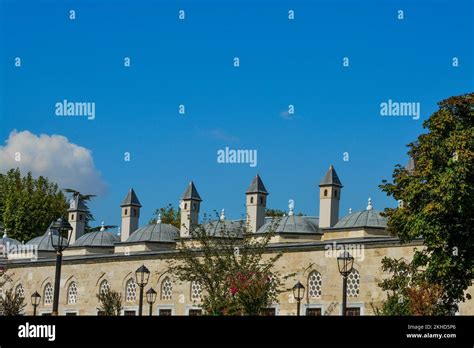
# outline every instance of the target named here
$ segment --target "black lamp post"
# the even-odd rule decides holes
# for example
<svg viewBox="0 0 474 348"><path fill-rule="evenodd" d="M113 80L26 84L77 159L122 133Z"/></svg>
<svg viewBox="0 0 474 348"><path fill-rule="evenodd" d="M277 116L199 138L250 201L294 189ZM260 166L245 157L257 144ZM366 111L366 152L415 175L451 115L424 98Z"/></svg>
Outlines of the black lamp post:
<svg viewBox="0 0 474 348"><path fill-rule="evenodd" d="M31 296L31 302L33 306L33 316L36 316L36 311L37 307L39 304L41 296L40 295L36 290Z"/></svg>
<svg viewBox="0 0 474 348"><path fill-rule="evenodd" d="M342 316L346 316L347 294L347 279L348 275L352 272L353 268L354 259L349 252L345 251L337 257L339 272L343 278L343 291L342 312Z"/></svg>
<svg viewBox="0 0 474 348"><path fill-rule="evenodd" d="M68 221L61 217L55 221L52 225L50 229L50 240L52 245L56 252L56 264L55 279L54 294L52 315L57 317L58 313L59 292L60 286L60 281L62 261L62 252L68 247L71 234L70 232L73 228L68 222Z"/></svg>
<svg viewBox="0 0 474 348"><path fill-rule="evenodd" d="M297 302L297 316L300 316L300 305L301 301L304 297L305 287L299 281L294 285L293 290L293 295Z"/></svg>
<svg viewBox="0 0 474 348"><path fill-rule="evenodd" d="M152 307L157 297L157 292L152 288L150 288L146 293L147 301L149 305L149 315L152 316Z"/></svg>
<svg viewBox="0 0 474 348"><path fill-rule="evenodd" d="M150 273L150 272L143 264L142 266L138 268L135 272L136 280L137 285L140 287L139 302L139 316L142 316L143 296L143 290L146 285L147 285Z"/></svg>

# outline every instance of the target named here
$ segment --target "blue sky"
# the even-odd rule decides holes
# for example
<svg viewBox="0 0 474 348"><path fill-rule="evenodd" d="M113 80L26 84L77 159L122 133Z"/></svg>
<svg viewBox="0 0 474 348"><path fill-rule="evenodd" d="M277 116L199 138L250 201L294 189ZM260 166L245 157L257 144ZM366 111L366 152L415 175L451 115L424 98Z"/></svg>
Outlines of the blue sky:
<svg viewBox="0 0 474 348"><path fill-rule="evenodd" d="M474 6L472 1L105 1L22 1L0 0L0 146L4 146L12 131L65 136L68 141L91 151L95 171L100 172L100 179L88 180L89 193L100 192L91 206L98 223L120 224L119 204L131 186L143 204L141 225L150 218L154 209L172 203L176 205L188 182L193 179L203 200L202 213L225 208L228 218L241 218L245 212L244 193L255 173L260 174L270 194L267 206L286 210L289 198L295 200L295 210L310 215L318 215L318 184L330 164L334 165L343 184L341 215L365 208L369 195L378 211L395 203L377 188L383 178L390 178L394 165L407 162L406 145L422 132L422 121L437 109L436 103L449 96L472 92L474 84L473 71ZM96 102L96 120L55 116L55 103L63 100ZM421 103L421 118L380 116L380 103L389 100ZM258 165L217 163L217 151L227 146L233 149L254 149L258 151ZM295 115L284 117L289 104L295 105ZM131 57L131 67L123 67L124 57ZM350 67L342 67L342 57L349 57ZM177 113L180 103L186 106L186 115ZM185 10L186 20L178 20L179 9ZM240 57L240 68L233 67L233 57ZM459 68L452 67L452 57L459 57ZM76 20L68 19L70 9L76 10ZM397 10L404 10L404 20L397 20ZM295 20L288 20L289 9L295 10ZM124 161L124 152L131 152L131 162ZM21 57L21 68L15 67L15 57ZM349 161L343 161L343 152L349 152ZM59 168L46 168L52 174Z"/></svg>

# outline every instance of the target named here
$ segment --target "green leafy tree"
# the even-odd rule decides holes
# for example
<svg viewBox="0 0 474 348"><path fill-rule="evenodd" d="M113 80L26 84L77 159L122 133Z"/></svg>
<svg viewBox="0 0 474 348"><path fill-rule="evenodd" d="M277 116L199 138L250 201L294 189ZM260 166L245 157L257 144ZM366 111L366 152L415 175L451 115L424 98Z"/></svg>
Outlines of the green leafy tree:
<svg viewBox="0 0 474 348"><path fill-rule="evenodd" d="M22 241L27 241L39 235L43 235L51 222L62 216L66 216L68 205L65 197L56 184L51 182L46 178L41 176L35 179L29 171L26 176L22 176L19 168L10 170L4 174L0 174L0 222L8 232L8 236Z"/></svg>
<svg viewBox="0 0 474 348"><path fill-rule="evenodd" d="M0 312L5 316L17 316L21 314L26 305L24 297L17 293L12 289L8 289L3 295L0 299Z"/></svg>
<svg viewBox="0 0 474 348"><path fill-rule="evenodd" d="M105 316L120 316L121 310L123 309L122 302L122 295L118 292L114 290L109 290L96 295L100 303L100 307L97 309Z"/></svg>
<svg viewBox="0 0 474 348"><path fill-rule="evenodd" d="M174 226L179 229L180 229L181 225L180 216L180 210L175 208L172 204L168 204L166 207L162 207L155 210L153 217L149 222L150 224L155 223L156 223L158 216L158 214L161 214L161 219L162 223L170 224Z"/></svg>
<svg viewBox="0 0 474 348"><path fill-rule="evenodd" d="M74 189L68 188L64 189L63 189L63 191L69 194L71 194L72 198L76 198L78 195L81 200L82 200L85 207L86 207L85 218L85 233L92 232L90 224L90 222L95 220L95 219L88 206L88 204L91 200L92 198L96 197L96 195L90 194L84 194Z"/></svg>
<svg viewBox="0 0 474 348"><path fill-rule="evenodd" d="M265 214L266 217L282 217L286 215L286 212L278 209L268 209L267 207ZM302 216L306 215L300 212L299 213L295 213L294 215L298 216Z"/></svg>
<svg viewBox="0 0 474 348"><path fill-rule="evenodd" d="M285 215L285 212L281 210L277 209L271 209L267 208L265 212L265 216L270 217L281 217Z"/></svg>
<svg viewBox="0 0 474 348"><path fill-rule="evenodd" d="M263 309L278 301L277 296L281 289L281 279L286 279L289 275L282 278L279 273L273 270L275 262L282 256L281 252L264 256L267 250L267 246L273 234L270 232L258 238L250 236L241 236L234 230L227 230L224 225L217 226L217 235L208 232L214 228L213 222L209 222L210 229L203 225L195 225L190 234L190 238L182 238L178 243L178 254L176 258L168 261L168 272L181 282L199 282L203 290L202 301L202 308L210 315L259 315Z"/></svg>
<svg viewBox="0 0 474 348"><path fill-rule="evenodd" d="M384 210L388 220L389 230L400 238L402 244L418 239L422 239L424 248L415 251L413 259L410 263L400 264L398 260L393 260L389 268L406 267L405 277L411 282L411 287L440 286L442 297L433 313L448 314L455 310L459 302L472 297L464 291L472 284L474 269L474 235L473 230L474 194L474 170L474 93L449 98L439 103L439 109L422 126L429 131L419 136L415 142L410 143L408 152L415 164L414 168L404 168L399 165L394 170L392 184L386 181L380 186L382 190L399 202L399 207ZM402 281L391 289L400 292L406 291L407 284ZM400 277L395 273L392 278L396 280ZM387 289L388 282L381 285Z"/></svg>

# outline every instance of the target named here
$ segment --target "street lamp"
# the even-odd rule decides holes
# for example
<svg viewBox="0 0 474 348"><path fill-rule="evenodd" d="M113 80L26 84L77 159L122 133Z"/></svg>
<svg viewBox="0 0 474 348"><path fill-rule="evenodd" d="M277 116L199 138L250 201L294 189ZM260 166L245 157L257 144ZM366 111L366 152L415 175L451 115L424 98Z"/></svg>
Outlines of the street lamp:
<svg viewBox="0 0 474 348"><path fill-rule="evenodd" d="M50 228L50 240L52 245L56 252L56 266L55 279L54 294L52 314L54 316L58 316L58 306L59 298L60 280L62 260L62 252L68 247L70 239L71 233L68 233L74 228L63 218L61 217L55 221Z"/></svg>
<svg viewBox="0 0 474 348"><path fill-rule="evenodd" d="M31 302L33 306L34 311L33 312L33 316L36 316L36 311L37 307L39 304L41 296L40 295L36 290L31 296Z"/></svg>
<svg viewBox="0 0 474 348"><path fill-rule="evenodd" d="M150 272L143 264L142 266L138 268L135 272L136 282L139 287L140 287L139 304L139 316L142 316L143 296L143 288L147 285L150 273Z"/></svg>
<svg viewBox="0 0 474 348"><path fill-rule="evenodd" d="M293 290L293 295L297 302L297 316L300 316L300 305L301 301L304 297L305 287L299 281L294 285Z"/></svg>
<svg viewBox="0 0 474 348"><path fill-rule="evenodd" d="M342 312L342 316L346 316L347 294L347 279L348 275L352 272L353 268L354 259L349 252L345 251L337 257L339 272L343 278L343 291Z"/></svg>
<svg viewBox="0 0 474 348"><path fill-rule="evenodd" d="M152 316L152 307L157 297L157 292L152 288L150 288L146 293L147 301L149 305L149 315Z"/></svg>

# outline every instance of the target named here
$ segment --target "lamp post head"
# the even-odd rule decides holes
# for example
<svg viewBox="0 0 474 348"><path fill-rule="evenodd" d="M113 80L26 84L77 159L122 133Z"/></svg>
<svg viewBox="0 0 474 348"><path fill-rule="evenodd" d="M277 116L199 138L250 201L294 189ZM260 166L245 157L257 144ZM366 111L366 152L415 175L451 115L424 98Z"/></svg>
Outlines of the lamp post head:
<svg viewBox="0 0 474 348"><path fill-rule="evenodd" d="M146 266L145 265L141 265L135 272L137 286L143 287L148 283L150 272Z"/></svg>
<svg viewBox="0 0 474 348"><path fill-rule="evenodd" d="M157 293L153 288L150 288L146 293L147 302L151 305L152 304L156 301Z"/></svg>
<svg viewBox="0 0 474 348"><path fill-rule="evenodd" d="M293 293L294 297L297 301L301 301L304 297L305 288L303 284L302 283L298 281L294 286L293 289Z"/></svg>
<svg viewBox="0 0 474 348"><path fill-rule="evenodd" d="M343 251L337 258L339 273L344 277L346 277L352 272L353 268L354 259L351 254L347 251Z"/></svg>
<svg viewBox="0 0 474 348"><path fill-rule="evenodd" d="M36 290L31 296L31 301L33 306L37 306L39 303L41 296Z"/></svg>
<svg viewBox="0 0 474 348"><path fill-rule="evenodd" d="M73 229L67 220L61 217L54 221L50 228L51 230L50 237L53 248L58 252L62 252L69 244L71 233L68 233ZM57 238L53 238L56 234Z"/></svg>

